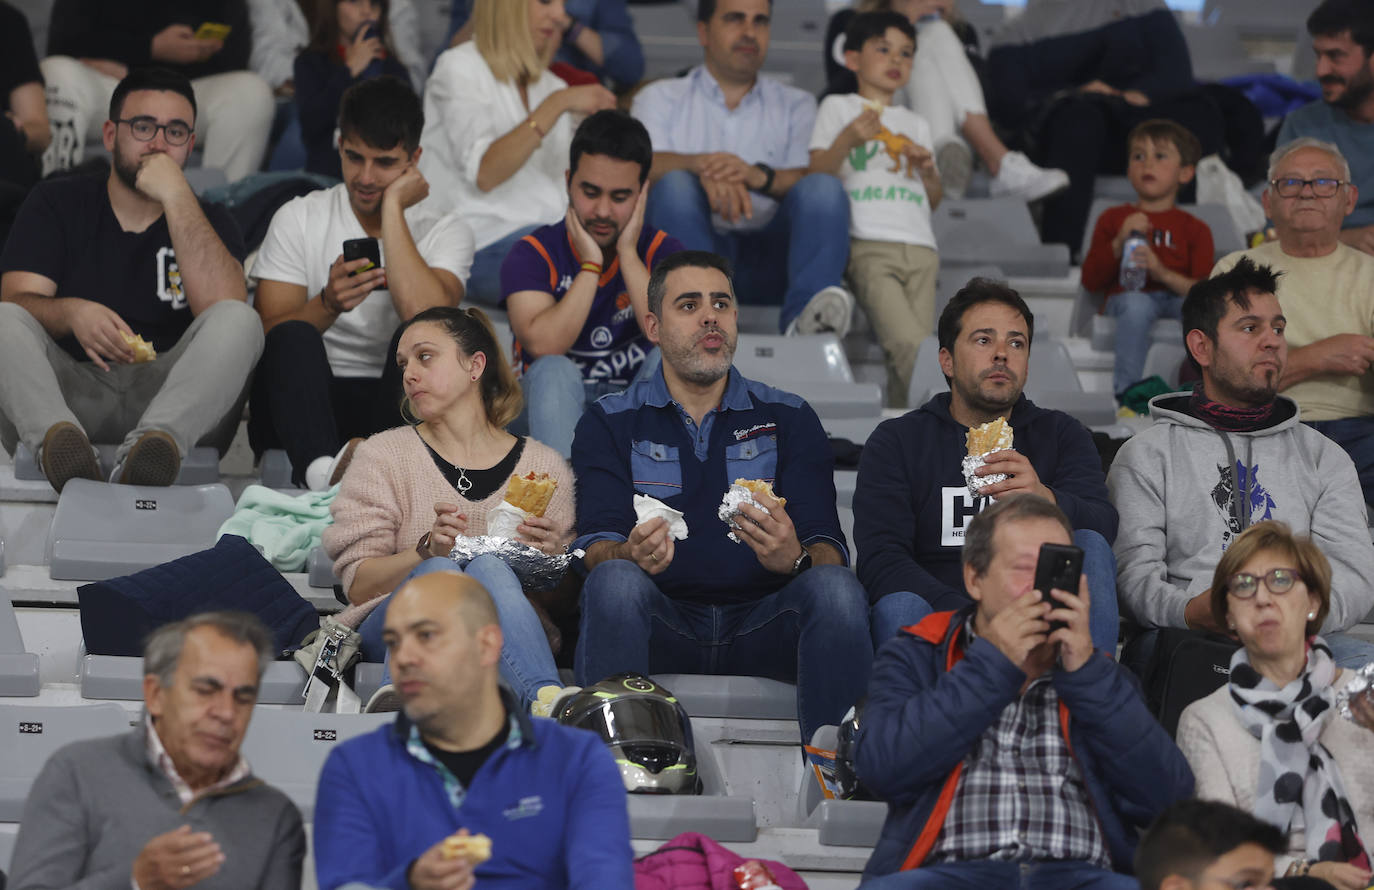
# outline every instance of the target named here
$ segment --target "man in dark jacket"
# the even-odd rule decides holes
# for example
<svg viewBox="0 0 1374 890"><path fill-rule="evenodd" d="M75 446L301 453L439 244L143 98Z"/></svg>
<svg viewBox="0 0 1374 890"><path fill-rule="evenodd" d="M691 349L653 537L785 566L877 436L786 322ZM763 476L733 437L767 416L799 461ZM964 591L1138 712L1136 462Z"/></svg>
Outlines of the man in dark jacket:
<svg viewBox="0 0 1374 890"><path fill-rule="evenodd" d="M865 872L865 890L970 887L1125 889L1139 886L1129 877L1138 832L1174 801L1191 796L1194 780L1185 759L1146 707L1128 672L1092 645L1087 578L1080 578L1077 592L1032 590L1038 553L1043 543L1068 544L1072 530L1065 513L1044 499L1032 495L999 501L971 522L963 546L963 580L975 604L958 612L935 613L883 645L873 667L864 719L856 739L856 768L866 786L889 804L886 822Z"/></svg>
<svg viewBox="0 0 1374 890"><path fill-rule="evenodd" d="M872 630L875 647L934 610L954 610L967 604L959 552L969 520L994 501L1033 492L1060 506L1075 528L1074 543L1085 550L1085 568L1094 592L1093 638L1098 647L1113 652L1117 634L1114 563L1110 545L1117 532L1117 514L1109 500L1100 460L1087 429L1066 413L1039 408L1023 396L1035 317L1015 290L985 279L974 279L954 296L937 324L941 363L951 391L937 395L921 408L879 425L864 447L853 501L859 577L872 601ZM979 475L1005 474L1007 478L971 493L963 471L968 429L1003 417L1015 435L1012 448L991 455Z"/></svg>

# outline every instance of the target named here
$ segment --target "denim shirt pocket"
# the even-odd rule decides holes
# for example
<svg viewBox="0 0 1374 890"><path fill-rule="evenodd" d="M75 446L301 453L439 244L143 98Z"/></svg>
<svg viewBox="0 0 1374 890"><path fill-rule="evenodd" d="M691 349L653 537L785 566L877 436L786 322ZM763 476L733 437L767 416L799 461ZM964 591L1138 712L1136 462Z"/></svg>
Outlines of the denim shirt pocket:
<svg viewBox="0 0 1374 890"><path fill-rule="evenodd" d="M727 482L731 483L738 478L764 480L771 483L775 480L777 468L777 436L762 436L732 445L726 447L726 458Z"/></svg>
<svg viewBox="0 0 1374 890"><path fill-rule="evenodd" d="M647 441L633 441L631 455L631 467L633 487L636 491L661 500L682 493L682 472L678 447Z"/></svg>

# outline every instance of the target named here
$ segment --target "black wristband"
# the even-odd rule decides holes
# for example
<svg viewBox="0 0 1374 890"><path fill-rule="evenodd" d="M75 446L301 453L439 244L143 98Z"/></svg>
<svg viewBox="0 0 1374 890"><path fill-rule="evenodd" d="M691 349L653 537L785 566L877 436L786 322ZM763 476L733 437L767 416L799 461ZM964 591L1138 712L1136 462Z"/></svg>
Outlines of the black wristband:
<svg viewBox="0 0 1374 890"><path fill-rule="evenodd" d="M761 162L759 162L753 165L762 171L766 177L765 181L761 187L755 190L759 193L766 195L770 193L775 181L776 171L770 166Z"/></svg>

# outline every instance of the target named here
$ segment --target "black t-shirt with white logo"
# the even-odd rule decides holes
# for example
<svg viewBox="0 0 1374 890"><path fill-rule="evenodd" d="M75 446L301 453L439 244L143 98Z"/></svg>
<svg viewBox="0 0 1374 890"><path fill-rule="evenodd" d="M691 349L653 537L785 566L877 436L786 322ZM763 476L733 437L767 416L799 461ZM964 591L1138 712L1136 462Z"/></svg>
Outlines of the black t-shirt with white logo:
<svg viewBox="0 0 1374 890"><path fill-rule="evenodd" d="M193 320L164 215L142 232L123 231L109 202L106 177L73 176L37 184L22 205L0 260L0 272L23 271L42 275L57 283L56 297L80 298L100 303L116 311L135 333L150 341L160 353L173 347ZM201 202L202 210L230 253L242 263L246 252L237 226L223 206ZM58 343L79 361L89 360L74 337L68 336Z"/></svg>

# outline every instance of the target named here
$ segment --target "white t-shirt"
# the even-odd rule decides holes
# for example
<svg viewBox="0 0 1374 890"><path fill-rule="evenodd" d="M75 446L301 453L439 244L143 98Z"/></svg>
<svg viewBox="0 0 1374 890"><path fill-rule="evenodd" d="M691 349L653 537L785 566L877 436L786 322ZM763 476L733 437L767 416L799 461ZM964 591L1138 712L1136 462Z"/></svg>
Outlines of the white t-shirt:
<svg viewBox="0 0 1374 890"><path fill-rule="evenodd" d="M874 139L850 152L840 166L839 175L851 200L851 221L850 234L852 238L936 247L928 195L918 172L900 155L894 158L881 139ZM863 112L866 100L857 94L827 96L820 105L810 144L810 150L828 150L838 135ZM902 106L887 106L882 110L881 121L887 133L897 138L904 137L928 150L932 150L930 127L920 115Z"/></svg>
<svg viewBox="0 0 1374 890"><path fill-rule="evenodd" d="M482 160L491 145L526 120L547 97L568 86L562 79L547 71L528 90L528 110L522 102L515 84L497 81L472 40L439 55L424 94L425 125L422 133L420 169L431 186L431 198L447 209L458 209L477 236L477 246L483 249L522 227L555 223L565 215L568 203L565 179L574 127L571 114L562 114L538 147L514 175L487 193L475 185Z"/></svg>
<svg viewBox="0 0 1374 890"><path fill-rule="evenodd" d="M330 266L341 253L344 240L368 237L351 207L344 184L313 192L287 202L274 216L250 273L254 278L272 280L305 287L309 296L317 296L328 283ZM388 290L377 290L368 295L360 305L340 315L322 337L334 376L379 378L388 359L386 350L400 320ZM406 210L405 219L420 255L430 267L449 271L466 284L475 251L472 231L456 214L443 214L428 199ZM382 265L387 266L385 245L381 243Z"/></svg>

